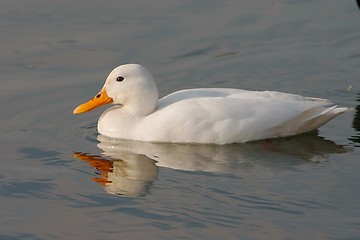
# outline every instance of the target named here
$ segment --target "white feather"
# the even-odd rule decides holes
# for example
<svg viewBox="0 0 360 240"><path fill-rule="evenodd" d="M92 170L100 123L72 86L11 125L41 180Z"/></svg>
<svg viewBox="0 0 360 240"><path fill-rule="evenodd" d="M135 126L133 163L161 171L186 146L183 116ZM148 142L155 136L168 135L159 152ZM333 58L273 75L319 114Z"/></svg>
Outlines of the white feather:
<svg viewBox="0 0 360 240"><path fill-rule="evenodd" d="M109 96L114 99L114 104L121 104L106 110L101 116L98 123L99 133L109 137L156 142L199 143L206 143L223 144L289 136L315 130L336 116L349 110L348 108L338 108L328 101L324 99L304 97L297 95L271 91L251 91L236 89L212 88L192 89L175 92L157 100L157 90L153 78L147 70L138 64L121 65L110 74L104 86ZM125 76L125 80L120 83L115 81L117 76Z"/></svg>

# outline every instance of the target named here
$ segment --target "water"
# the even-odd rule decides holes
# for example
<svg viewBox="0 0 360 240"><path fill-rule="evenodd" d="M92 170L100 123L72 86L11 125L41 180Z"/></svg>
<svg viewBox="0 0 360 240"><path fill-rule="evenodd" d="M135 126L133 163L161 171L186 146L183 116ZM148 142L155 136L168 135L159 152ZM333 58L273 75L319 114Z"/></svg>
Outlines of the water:
<svg viewBox="0 0 360 240"><path fill-rule="evenodd" d="M1 43L0 134L1 138L0 179L0 239L270 239L358 239L360 235L360 198L359 155L360 137L359 114L360 84L359 11L355 1L320 0L316 1L185 1L173 2L157 0L146 3L142 1L120 2L79 1L76 5L71 0L54 3L39 0L30 2L2 1L0 11ZM105 107L83 115L73 116L72 111L75 106L97 93L110 70L118 64L137 62L147 67L155 75L161 96L176 90L197 87L229 87L261 90L266 89L327 98L342 106L357 108L354 112L340 116L321 128L318 133L283 139L225 146L205 145L152 144L109 140L96 134L96 120Z"/></svg>

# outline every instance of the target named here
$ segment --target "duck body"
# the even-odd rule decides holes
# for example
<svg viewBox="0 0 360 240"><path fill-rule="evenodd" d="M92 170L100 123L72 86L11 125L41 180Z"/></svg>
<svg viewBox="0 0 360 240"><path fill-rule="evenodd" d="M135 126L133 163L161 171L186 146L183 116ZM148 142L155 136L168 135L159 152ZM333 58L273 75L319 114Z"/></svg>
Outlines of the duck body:
<svg viewBox="0 0 360 240"><path fill-rule="evenodd" d="M312 98L291 94L272 91L253 91L225 88L202 88L177 91L159 99L155 83L151 75L142 66L135 64L121 65L111 72L100 94L105 95L117 105L106 110L100 117L98 124L99 133L108 137L153 142L193 143L216 144L241 143L258 140L291 136L315 130L336 116L349 110L348 108L338 108L326 99ZM120 75L124 80L120 82L116 81ZM78 109L81 105L73 113L79 113L84 111Z"/></svg>
<svg viewBox="0 0 360 240"><path fill-rule="evenodd" d="M270 91L261 92L232 89L203 88L179 91L159 99L156 110L149 115L143 116L129 113L121 106L117 106L107 109L101 116L98 122L98 130L100 134L110 137L155 142L198 143L205 143L224 144L290 136L314 130L342 112L337 108L328 108L329 102L322 99L307 98L296 95Z"/></svg>

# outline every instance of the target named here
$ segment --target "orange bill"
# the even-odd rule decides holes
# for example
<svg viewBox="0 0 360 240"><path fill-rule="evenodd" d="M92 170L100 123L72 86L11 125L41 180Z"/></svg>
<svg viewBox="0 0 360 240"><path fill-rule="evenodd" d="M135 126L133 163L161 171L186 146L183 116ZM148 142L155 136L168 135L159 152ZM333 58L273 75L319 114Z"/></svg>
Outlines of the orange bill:
<svg viewBox="0 0 360 240"><path fill-rule="evenodd" d="M74 109L73 114L78 114L90 111L100 106L113 102L113 99L108 96L105 90L105 88L103 88L99 93L90 100L87 102L80 105Z"/></svg>

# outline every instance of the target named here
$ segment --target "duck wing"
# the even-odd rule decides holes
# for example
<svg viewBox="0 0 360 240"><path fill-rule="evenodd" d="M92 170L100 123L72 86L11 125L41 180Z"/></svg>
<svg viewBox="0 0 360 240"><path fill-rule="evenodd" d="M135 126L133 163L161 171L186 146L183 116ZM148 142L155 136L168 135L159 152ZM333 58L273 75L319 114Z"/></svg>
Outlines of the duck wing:
<svg viewBox="0 0 360 240"><path fill-rule="evenodd" d="M153 138L148 141L163 141L191 143L213 143L222 144L238 142L245 142L263 139L282 137L294 135L314 130L318 128L336 116L348 110L347 108L338 108L328 101L324 99L304 97L297 95L271 91L251 91L235 89L213 89L195 89L179 91L169 95L159 100L158 109L144 121L141 128L146 128L149 136Z"/></svg>

